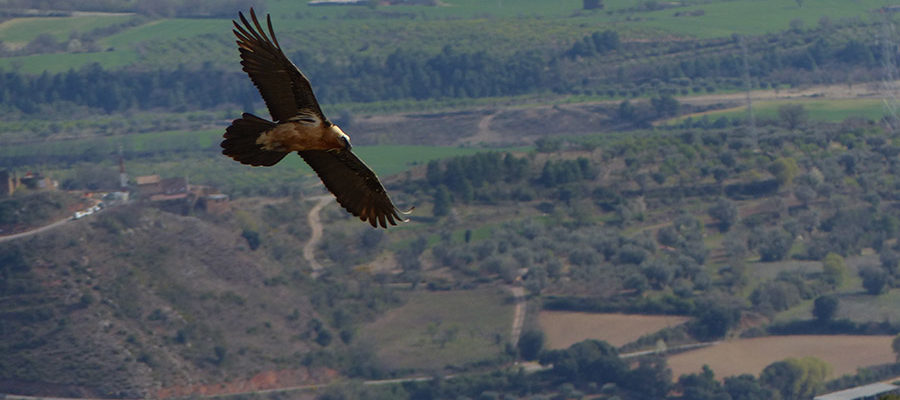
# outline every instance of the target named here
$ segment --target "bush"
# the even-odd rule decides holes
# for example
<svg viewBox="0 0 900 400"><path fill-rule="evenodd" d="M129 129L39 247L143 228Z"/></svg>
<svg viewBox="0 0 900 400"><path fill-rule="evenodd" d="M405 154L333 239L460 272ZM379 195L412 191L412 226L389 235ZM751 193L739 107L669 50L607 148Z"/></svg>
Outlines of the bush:
<svg viewBox="0 0 900 400"><path fill-rule="evenodd" d="M871 266L861 269L859 273L863 281L863 286L869 294L876 295L883 293L888 283L889 276L885 270L879 267Z"/></svg>
<svg viewBox="0 0 900 400"><path fill-rule="evenodd" d="M817 320L823 321L827 321L833 318L838 308L839 302L838 298L834 296L821 296L816 299L814 303L813 314Z"/></svg>
<svg viewBox="0 0 900 400"><path fill-rule="evenodd" d="M517 346L522 359L531 361L536 360L543 349L545 339L544 332L537 330L530 330L523 333L518 342Z"/></svg>
<svg viewBox="0 0 900 400"><path fill-rule="evenodd" d="M244 229L241 234L241 235L247 242L251 250L256 250L260 246L261 242L260 236L258 232L254 231L255 230Z"/></svg>
<svg viewBox="0 0 900 400"><path fill-rule="evenodd" d="M736 324L740 318L740 312L738 309L730 308L720 305L711 303L704 307L698 307L697 318L688 325L689 332L699 340L706 341L719 339L725 336L730 328Z"/></svg>

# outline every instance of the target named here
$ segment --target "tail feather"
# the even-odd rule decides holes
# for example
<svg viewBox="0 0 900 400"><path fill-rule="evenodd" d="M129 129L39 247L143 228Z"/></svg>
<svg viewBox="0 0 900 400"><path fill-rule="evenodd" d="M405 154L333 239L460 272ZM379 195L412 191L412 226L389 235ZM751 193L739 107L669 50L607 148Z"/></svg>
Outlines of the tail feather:
<svg viewBox="0 0 900 400"><path fill-rule="evenodd" d="M222 153L242 163L257 166L270 166L275 164L289 153L262 149L256 142L260 135L264 132L275 127L275 123L245 112L241 118L233 121L224 134L225 140L221 143Z"/></svg>

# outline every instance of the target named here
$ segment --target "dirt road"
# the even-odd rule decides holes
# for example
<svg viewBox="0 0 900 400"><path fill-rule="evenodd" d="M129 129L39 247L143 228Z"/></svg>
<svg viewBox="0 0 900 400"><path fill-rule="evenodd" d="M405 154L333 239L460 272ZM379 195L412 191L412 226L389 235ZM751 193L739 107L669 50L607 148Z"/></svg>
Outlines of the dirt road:
<svg viewBox="0 0 900 400"><path fill-rule="evenodd" d="M310 210L307 219L312 232L309 239L303 248L303 256L312 269L314 278L318 277L323 266L315 259L315 250L322 237L323 231L323 227L320 220L320 213L321 209L330 203L333 197L329 195L322 195L309 198L308 200L317 201L316 205Z"/></svg>
<svg viewBox="0 0 900 400"><path fill-rule="evenodd" d="M526 308L527 304L525 300L525 292L523 288L518 286L512 286L508 288L514 297L515 304L514 316L512 324L510 341L513 346L516 347L523 328L526 312Z"/></svg>
<svg viewBox="0 0 900 400"><path fill-rule="evenodd" d="M63 225L69 222L74 221L70 218L65 218L44 226L31 230L19 233L4 236L0 236L0 243L13 240L19 239L53 229Z"/></svg>

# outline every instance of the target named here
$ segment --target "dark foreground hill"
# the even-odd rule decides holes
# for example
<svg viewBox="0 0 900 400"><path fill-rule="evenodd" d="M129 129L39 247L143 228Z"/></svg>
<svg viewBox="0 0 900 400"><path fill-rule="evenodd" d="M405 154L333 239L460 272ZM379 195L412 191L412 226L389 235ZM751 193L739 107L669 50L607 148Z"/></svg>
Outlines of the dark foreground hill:
<svg viewBox="0 0 900 400"><path fill-rule="evenodd" d="M275 262L251 249L241 229L228 229L230 220L214 224L199 218L181 216L135 205L118 207L37 236L0 244L0 350L0 392L43 395L123 397L154 396L160 389L177 390L214 383L243 381L262 371L284 371L279 375L286 385L312 382L327 370L303 368L303 355L323 345L313 341L322 327L310 322L314 317L301 258L285 263Z"/></svg>

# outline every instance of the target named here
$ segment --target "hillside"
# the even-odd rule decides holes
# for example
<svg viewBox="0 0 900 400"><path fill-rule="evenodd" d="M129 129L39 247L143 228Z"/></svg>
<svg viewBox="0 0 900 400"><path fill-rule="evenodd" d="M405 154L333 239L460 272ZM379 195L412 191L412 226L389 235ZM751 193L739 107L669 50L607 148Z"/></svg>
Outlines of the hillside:
<svg viewBox="0 0 900 400"><path fill-rule="evenodd" d="M26 393L37 390L71 396L130 397L149 395L161 388L247 379L256 371L304 368L300 362L309 352L322 347L311 339L309 321L319 317L310 304L311 289L300 259L285 265L249 248L246 239L226 224L215 224L193 217L183 217L133 205L114 209L33 237L3 244L3 314L2 364L4 391ZM317 375L327 376L320 368L311 368L309 381L283 383L312 383Z"/></svg>

